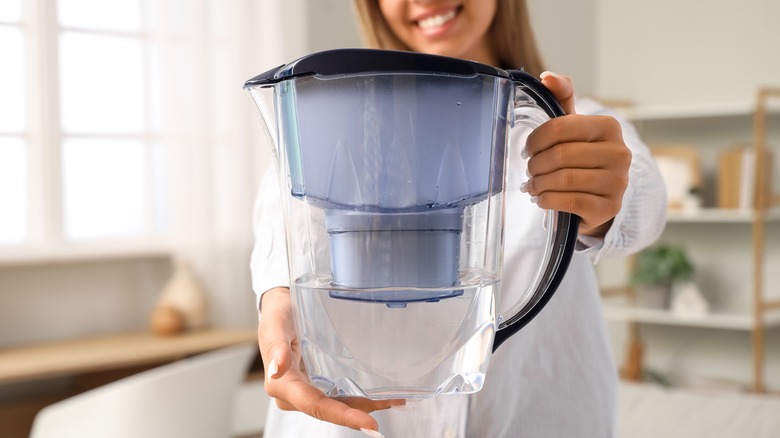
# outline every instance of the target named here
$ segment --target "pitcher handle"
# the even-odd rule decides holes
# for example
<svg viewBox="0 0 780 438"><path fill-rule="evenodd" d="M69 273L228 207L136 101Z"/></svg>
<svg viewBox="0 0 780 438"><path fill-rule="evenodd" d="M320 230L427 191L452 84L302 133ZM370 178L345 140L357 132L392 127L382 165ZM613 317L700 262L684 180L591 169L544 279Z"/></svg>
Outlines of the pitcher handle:
<svg viewBox="0 0 780 438"><path fill-rule="evenodd" d="M560 231L556 234L551 255L551 260L546 269L538 286L525 306L499 323L493 342L493 353L505 341L511 336L516 333L536 316L549 301L559 286L567 270L573 254L578 232L579 218L575 213L557 212L557 225ZM547 114L551 118L563 116L565 112L549 90L535 77L522 70L508 70L516 88L523 87L523 92L531 96L534 100Z"/></svg>

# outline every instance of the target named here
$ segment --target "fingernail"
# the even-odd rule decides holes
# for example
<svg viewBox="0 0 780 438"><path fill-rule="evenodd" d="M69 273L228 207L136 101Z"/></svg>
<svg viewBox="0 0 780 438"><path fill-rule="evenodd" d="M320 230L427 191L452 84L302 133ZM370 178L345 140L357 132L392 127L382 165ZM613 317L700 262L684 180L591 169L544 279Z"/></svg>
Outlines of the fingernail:
<svg viewBox="0 0 780 438"><path fill-rule="evenodd" d="M390 408L394 410L403 411L407 412L412 410L411 407L404 405L391 405Z"/></svg>
<svg viewBox="0 0 780 438"><path fill-rule="evenodd" d="M529 157L529 155L526 147L525 146L521 149L520 154L522 159L528 159Z"/></svg>
<svg viewBox="0 0 780 438"><path fill-rule="evenodd" d="M523 182L520 186L520 191L524 193L528 193L529 192L530 180L529 181Z"/></svg>
<svg viewBox="0 0 780 438"><path fill-rule="evenodd" d="M384 438L384 435L380 433L377 431L365 428L360 428L360 432L361 431L366 435L373 438Z"/></svg>
<svg viewBox="0 0 780 438"><path fill-rule="evenodd" d="M543 79L549 76L555 77L556 78L560 78L560 75L557 74L551 71L545 71L540 74L540 78Z"/></svg>
<svg viewBox="0 0 780 438"><path fill-rule="evenodd" d="M276 358L273 358L269 364L268 366L267 375L267 381L271 382L271 379L275 376L278 371L278 362Z"/></svg>
<svg viewBox="0 0 780 438"><path fill-rule="evenodd" d="M531 202L535 204L539 202L539 197L537 196L532 196L530 199Z"/></svg>

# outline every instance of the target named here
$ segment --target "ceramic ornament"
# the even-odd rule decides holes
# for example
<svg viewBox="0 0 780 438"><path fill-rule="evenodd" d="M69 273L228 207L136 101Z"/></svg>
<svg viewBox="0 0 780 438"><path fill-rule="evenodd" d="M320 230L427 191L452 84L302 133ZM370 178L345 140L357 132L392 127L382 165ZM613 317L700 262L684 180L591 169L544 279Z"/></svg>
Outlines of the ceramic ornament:
<svg viewBox="0 0 780 438"><path fill-rule="evenodd" d="M175 335L184 331L186 327L184 317L177 309L169 306L162 305L156 307L153 312L150 319L150 325L153 332L158 335L165 336Z"/></svg>
<svg viewBox="0 0 780 438"><path fill-rule="evenodd" d="M197 279L188 263L182 261L177 263L173 276L164 287L158 300L157 307L169 307L174 309L180 313L184 321L184 325L186 329L194 329L201 328L207 325L207 296L204 289Z"/></svg>
<svg viewBox="0 0 780 438"><path fill-rule="evenodd" d="M682 316L689 316L693 317L702 316L709 312L709 304L695 283L691 282L686 282L675 287L675 293L672 302L672 311L676 314Z"/></svg>

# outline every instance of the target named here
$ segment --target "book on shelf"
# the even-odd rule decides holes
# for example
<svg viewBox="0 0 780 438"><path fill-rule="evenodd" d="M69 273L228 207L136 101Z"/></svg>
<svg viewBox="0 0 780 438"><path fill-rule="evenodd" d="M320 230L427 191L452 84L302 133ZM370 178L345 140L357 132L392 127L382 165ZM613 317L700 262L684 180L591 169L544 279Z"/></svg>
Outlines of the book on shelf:
<svg viewBox="0 0 780 438"><path fill-rule="evenodd" d="M772 157L771 151L764 149L757 151L753 146L739 146L723 151L720 155L718 161L717 190L717 203L719 208L726 209L751 209L755 207L765 208L769 206L772 198L771 193ZM760 187L763 201L762 205L757 205L759 194L759 189L756 185L756 173L759 165L763 166L764 172L764 180Z"/></svg>

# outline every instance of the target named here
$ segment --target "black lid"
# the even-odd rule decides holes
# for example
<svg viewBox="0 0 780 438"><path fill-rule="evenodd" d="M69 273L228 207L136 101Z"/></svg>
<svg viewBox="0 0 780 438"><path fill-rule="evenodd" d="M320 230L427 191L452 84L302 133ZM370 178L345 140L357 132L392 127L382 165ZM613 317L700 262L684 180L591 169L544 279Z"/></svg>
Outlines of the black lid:
<svg viewBox="0 0 780 438"><path fill-rule="evenodd" d="M270 70L254 77L246 82L244 86L271 84L296 77L315 75L336 75L383 72L432 73L449 75L470 76L481 74L509 78L509 74L505 71L485 64L442 56L403 51L372 49L335 49L307 55L292 62Z"/></svg>

